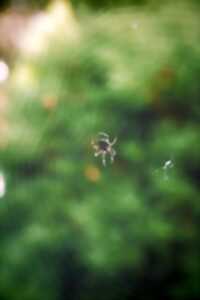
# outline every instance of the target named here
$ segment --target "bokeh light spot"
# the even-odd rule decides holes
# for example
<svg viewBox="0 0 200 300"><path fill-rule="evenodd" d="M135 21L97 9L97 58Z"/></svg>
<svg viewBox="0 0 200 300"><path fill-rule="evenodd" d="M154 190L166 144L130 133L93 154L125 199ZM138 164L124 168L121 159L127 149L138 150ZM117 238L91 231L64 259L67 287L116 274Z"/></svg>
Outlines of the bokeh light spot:
<svg viewBox="0 0 200 300"><path fill-rule="evenodd" d="M0 82L3 82L7 80L9 76L9 68L8 66L4 61L0 60Z"/></svg>
<svg viewBox="0 0 200 300"><path fill-rule="evenodd" d="M100 180L101 174L99 169L93 165L88 165L85 169L85 176L88 180L92 182L96 182Z"/></svg>

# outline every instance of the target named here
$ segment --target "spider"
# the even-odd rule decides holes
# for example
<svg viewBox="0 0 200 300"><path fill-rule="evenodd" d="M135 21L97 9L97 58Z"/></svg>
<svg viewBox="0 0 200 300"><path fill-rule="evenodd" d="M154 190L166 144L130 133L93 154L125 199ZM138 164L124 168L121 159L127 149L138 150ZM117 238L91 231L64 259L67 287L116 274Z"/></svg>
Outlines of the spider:
<svg viewBox="0 0 200 300"><path fill-rule="evenodd" d="M109 135L103 132L99 132L98 135L97 139L94 141L92 141L92 145L95 151L94 156L97 157L100 155L102 156L102 162L105 167L106 165L106 156L107 154L110 155L110 160L112 164L114 162L114 158L116 154L116 152L113 148L113 145L116 143L117 139L118 138L113 138L115 139L111 142L109 138Z"/></svg>

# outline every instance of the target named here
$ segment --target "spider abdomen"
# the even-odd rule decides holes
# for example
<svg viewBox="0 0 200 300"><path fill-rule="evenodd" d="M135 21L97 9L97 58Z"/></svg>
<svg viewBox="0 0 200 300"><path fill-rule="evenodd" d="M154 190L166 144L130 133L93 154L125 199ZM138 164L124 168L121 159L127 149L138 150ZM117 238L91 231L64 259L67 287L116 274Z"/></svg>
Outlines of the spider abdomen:
<svg viewBox="0 0 200 300"><path fill-rule="evenodd" d="M107 151L109 147L109 143L105 141L100 140L99 142L98 140L98 145L99 149L103 151Z"/></svg>

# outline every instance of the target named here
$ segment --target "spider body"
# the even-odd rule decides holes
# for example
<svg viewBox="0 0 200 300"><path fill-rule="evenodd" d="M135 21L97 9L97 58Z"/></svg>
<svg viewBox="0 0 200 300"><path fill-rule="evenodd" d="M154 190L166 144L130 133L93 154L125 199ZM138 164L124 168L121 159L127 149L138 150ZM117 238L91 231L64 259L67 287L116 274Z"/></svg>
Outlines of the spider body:
<svg viewBox="0 0 200 300"><path fill-rule="evenodd" d="M108 142L103 140L99 140L97 143L99 149L103 151L108 151L109 150L109 146L110 146Z"/></svg>
<svg viewBox="0 0 200 300"><path fill-rule="evenodd" d="M102 156L102 162L105 167L106 165L106 155L109 155L111 163L114 162L114 158L116 154L116 152L113 148L113 146L116 142L117 140L116 138L111 142L109 138L109 135L103 132L100 132L98 135L96 140L94 141L92 141L92 145L95 151L94 156L96 157L100 155Z"/></svg>

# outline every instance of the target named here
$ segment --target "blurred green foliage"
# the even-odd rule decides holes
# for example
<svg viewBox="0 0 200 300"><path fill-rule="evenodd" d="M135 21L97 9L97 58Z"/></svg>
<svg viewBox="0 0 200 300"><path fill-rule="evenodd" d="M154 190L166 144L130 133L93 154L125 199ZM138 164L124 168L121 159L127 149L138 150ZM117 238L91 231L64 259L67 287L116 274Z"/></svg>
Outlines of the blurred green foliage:
<svg viewBox="0 0 200 300"><path fill-rule="evenodd" d="M101 0L102 1L94 0L71 0L72 4L76 7L79 6L86 5L92 8L104 8L120 6L128 5L143 4L153 1L151 0ZM28 0L30 1L24 0L2 0L0 4L0 9L4 9L10 7L10 6L19 7L25 7L31 9L44 7L48 4L52 2L51 0ZM70 0L65 0L66 2Z"/></svg>
<svg viewBox="0 0 200 300"><path fill-rule="evenodd" d="M153 5L154 7L158 6L163 3L159 0L100 0L102 1L96 0L63 0L66 2L71 2L74 7L80 7L87 6L93 9L105 9L120 6L118 7L137 5ZM30 1L24 0L1 0L0 5L0 10L10 7L18 7L31 9L35 9L42 8L46 6L53 1L49 0L28 0ZM189 3L193 2L191 3L199 4L199 0L184 0ZM166 1L166 3L172 2L173 3L175 1L169 0ZM176 4L178 2L182 3L182 0L176 0Z"/></svg>
<svg viewBox="0 0 200 300"><path fill-rule="evenodd" d="M200 55L199 38L200 22L195 7L188 5L165 6L155 13L147 10L122 10L80 17L81 33L79 40L71 44L60 33L51 41L48 50L39 56L20 57L9 86L10 100L8 139L0 153L1 168L6 175L7 192L0 202L0 291L1 299L17 300L54 299L131 299L132 292L140 300L145 293L148 299L155 299L158 291L170 299L198 299L200 292L198 281L200 270L199 252L200 248L199 233L200 201L199 182L200 167L199 119L200 115L199 96ZM116 162L104 168L100 159L94 158L90 140L100 131L105 131L112 137L118 137ZM174 167L166 174L162 167L168 159L173 159ZM24 82L19 75L23 69L26 75Z"/></svg>
<svg viewBox="0 0 200 300"><path fill-rule="evenodd" d="M120 6L129 5L139 5L146 4L152 2L152 0L115 0L104 0L100 1L96 0L73 0L70 2L76 6L84 5L88 5L89 7L96 8L104 8Z"/></svg>
<svg viewBox="0 0 200 300"><path fill-rule="evenodd" d="M4 10L10 8L10 7L15 8L21 8L36 9L41 8L45 6L52 1L48 0L28 0L30 1L24 0L1 0L0 5L0 10Z"/></svg>

